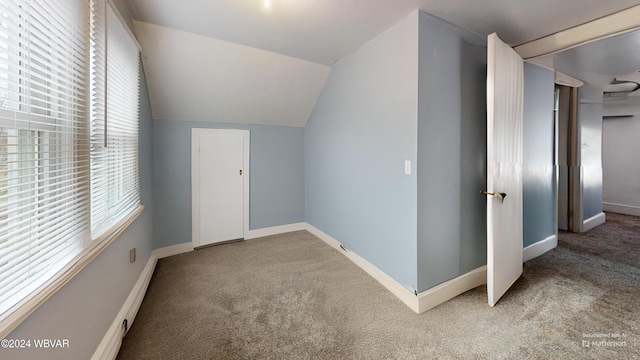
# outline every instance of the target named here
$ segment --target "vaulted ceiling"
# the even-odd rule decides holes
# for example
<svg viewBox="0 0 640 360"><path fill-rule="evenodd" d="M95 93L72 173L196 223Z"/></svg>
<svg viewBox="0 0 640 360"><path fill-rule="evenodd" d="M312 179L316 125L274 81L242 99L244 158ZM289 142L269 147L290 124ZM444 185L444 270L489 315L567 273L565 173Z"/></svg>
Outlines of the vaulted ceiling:
<svg viewBox="0 0 640 360"><path fill-rule="evenodd" d="M143 48L143 60L148 81L154 116L159 119L212 121L295 126L305 125L332 65L345 57L417 8L484 36L496 31L503 40L512 45L522 44L639 4L639 0L535 0L273 0L122 0L136 21L136 32Z"/></svg>

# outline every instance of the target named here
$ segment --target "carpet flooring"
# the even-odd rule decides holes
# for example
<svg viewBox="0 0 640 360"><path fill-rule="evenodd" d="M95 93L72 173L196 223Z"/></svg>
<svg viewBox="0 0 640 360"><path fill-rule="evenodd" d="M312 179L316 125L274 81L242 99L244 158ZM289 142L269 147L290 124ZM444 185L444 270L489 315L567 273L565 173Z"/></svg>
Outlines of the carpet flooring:
<svg viewBox="0 0 640 360"><path fill-rule="evenodd" d="M608 213L607 223L584 234L560 233L558 248L524 264L524 274L493 309L487 305L486 286L475 288L420 315L414 313L367 274L342 255L306 231L297 232L207 248L163 259L159 261L138 315L123 343L117 359L640 359L640 218Z"/></svg>

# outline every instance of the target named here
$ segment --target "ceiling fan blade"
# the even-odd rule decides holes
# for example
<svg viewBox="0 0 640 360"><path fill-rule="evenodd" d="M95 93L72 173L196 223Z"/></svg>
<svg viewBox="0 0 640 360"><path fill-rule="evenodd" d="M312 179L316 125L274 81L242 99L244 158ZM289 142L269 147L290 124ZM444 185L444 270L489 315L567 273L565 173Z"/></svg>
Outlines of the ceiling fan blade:
<svg viewBox="0 0 640 360"><path fill-rule="evenodd" d="M634 73L623 75L617 76L615 77L615 81L624 82L631 82L640 83L640 72L634 72Z"/></svg>

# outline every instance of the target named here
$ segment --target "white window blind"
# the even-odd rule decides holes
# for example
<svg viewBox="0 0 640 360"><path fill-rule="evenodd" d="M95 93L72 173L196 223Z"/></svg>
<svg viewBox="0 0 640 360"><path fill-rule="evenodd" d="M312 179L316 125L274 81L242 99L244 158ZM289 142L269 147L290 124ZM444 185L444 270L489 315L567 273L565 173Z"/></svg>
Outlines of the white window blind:
<svg viewBox="0 0 640 360"><path fill-rule="evenodd" d="M89 148L87 119L88 113L88 69L89 45L87 41L89 10L87 0L0 0L0 314L4 313L63 267L86 246L89 239Z"/></svg>
<svg viewBox="0 0 640 360"><path fill-rule="evenodd" d="M95 43L92 62L93 71L92 80L91 133L91 227L93 239L98 238L119 221L140 206L139 191L138 136L139 113L139 67L139 51L137 45L116 14L110 6L104 7L104 1L95 1L92 5L95 14L92 25L92 39ZM106 21L99 16L106 13ZM106 61L102 55L106 48ZM106 31L106 37L100 35Z"/></svg>
<svg viewBox="0 0 640 360"><path fill-rule="evenodd" d="M3 337L42 302L71 278L113 240L124 224L140 212L138 169L138 49L135 41L105 0L0 0L0 331Z"/></svg>

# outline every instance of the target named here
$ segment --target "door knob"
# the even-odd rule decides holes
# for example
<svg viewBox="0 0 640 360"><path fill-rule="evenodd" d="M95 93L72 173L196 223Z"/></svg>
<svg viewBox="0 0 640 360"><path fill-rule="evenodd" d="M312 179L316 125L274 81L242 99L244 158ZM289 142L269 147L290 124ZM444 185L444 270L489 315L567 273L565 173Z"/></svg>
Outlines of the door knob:
<svg viewBox="0 0 640 360"><path fill-rule="evenodd" d="M504 198L508 195L506 193L500 192L493 192L481 191L481 193L486 195L493 196L494 196L499 199L502 204L504 202Z"/></svg>

